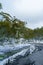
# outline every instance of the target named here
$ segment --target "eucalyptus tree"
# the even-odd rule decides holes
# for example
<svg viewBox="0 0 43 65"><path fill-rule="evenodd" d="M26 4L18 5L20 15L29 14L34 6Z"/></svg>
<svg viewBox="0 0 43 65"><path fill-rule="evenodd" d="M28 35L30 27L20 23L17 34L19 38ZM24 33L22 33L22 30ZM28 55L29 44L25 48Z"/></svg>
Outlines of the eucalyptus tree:
<svg viewBox="0 0 43 65"><path fill-rule="evenodd" d="M0 15L4 16L3 17L2 21L3 20L10 21L11 23L12 17L10 14L2 12L0 12Z"/></svg>
<svg viewBox="0 0 43 65"><path fill-rule="evenodd" d="M0 2L0 9L2 9L2 4Z"/></svg>
<svg viewBox="0 0 43 65"><path fill-rule="evenodd" d="M12 29L14 33L16 38L17 38L21 37L23 33L22 33L24 29L25 25L26 24L22 21L16 18L14 18L13 22Z"/></svg>
<svg viewBox="0 0 43 65"><path fill-rule="evenodd" d="M5 36L10 36L11 34L11 26L12 22L11 24L12 20L12 16L10 14L2 12L0 12L0 14L2 17L2 19L0 21L0 36L1 34Z"/></svg>

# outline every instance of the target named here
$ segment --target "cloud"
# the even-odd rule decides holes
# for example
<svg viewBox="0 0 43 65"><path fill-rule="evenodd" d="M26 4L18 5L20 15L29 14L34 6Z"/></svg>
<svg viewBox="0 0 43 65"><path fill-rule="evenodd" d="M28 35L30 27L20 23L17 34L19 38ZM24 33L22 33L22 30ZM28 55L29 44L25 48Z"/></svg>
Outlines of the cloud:
<svg viewBox="0 0 43 65"><path fill-rule="evenodd" d="M43 0L0 0L1 4L2 2L3 7L3 11L11 14L12 15L13 15L22 20L27 21L28 25L27 23L27 26L32 28L39 27L43 26Z"/></svg>
<svg viewBox="0 0 43 65"><path fill-rule="evenodd" d="M17 0L19 1L15 3L15 7L18 12L21 13L19 12L27 14L40 13L38 12L42 11L43 7L43 0L19 0L21 1Z"/></svg>

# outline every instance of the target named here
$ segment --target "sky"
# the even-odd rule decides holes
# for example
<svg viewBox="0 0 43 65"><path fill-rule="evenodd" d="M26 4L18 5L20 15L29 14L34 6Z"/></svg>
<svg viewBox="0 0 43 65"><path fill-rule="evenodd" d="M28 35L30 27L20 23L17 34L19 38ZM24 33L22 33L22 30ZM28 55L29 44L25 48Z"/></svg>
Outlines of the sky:
<svg viewBox="0 0 43 65"><path fill-rule="evenodd" d="M42 27L43 25L43 0L0 0L0 3L2 3L2 7L3 7L2 11L5 12L6 12L12 15L12 16L16 16L16 18L17 18L26 22L27 22L26 26L33 29L38 27Z"/></svg>

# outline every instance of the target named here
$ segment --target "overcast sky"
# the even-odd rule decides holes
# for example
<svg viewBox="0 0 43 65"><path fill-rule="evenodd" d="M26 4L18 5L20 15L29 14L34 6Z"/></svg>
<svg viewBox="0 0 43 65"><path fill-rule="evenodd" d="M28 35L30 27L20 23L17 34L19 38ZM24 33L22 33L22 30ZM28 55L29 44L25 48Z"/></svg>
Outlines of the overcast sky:
<svg viewBox="0 0 43 65"><path fill-rule="evenodd" d="M43 26L43 0L0 0L0 3L2 3L3 9L3 11L9 13L14 16L15 16L19 19L27 22L27 27L32 28L40 27Z"/></svg>

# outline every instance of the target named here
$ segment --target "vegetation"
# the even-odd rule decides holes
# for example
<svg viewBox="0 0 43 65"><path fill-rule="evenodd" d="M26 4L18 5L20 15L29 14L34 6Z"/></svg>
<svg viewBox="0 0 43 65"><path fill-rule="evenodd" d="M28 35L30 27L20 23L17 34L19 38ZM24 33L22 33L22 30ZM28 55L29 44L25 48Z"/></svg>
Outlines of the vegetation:
<svg viewBox="0 0 43 65"><path fill-rule="evenodd" d="M0 12L0 17L2 18L0 19L0 39L1 37L14 37L14 38L21 38L21 37L26 39L31 39L31 38L43 38L43 27L40 28L37 28L33 30L32 29L30 29L25 26L26 25L26 23L16 18L13 19L12 16L9 14L8 13ZM1 17L2 16L2 17Z"/></svg>
<svg viewBox="0 0 43 65"><path fill-rule="evenodd" d="M0 2L0 9L2 9L2 4Z"/></svg>
<svg viewBox="0 0 43 65"><path fill-rule="evenodd" d="M21 38L30 39L36 38L35 39L39 38L37 39L42 38L43 40L43 27L39 28L37 28L33 30L29 28L28 29L25 25L27 24L25 22L18 19L14 16L12 19L12 16L10 14L2 12L0 12L0 38L5 37L9 37L7 38L11 37L18 38L16 39L23 37ZM0 9L2 9L2 4L0 2Z"/></svg>

